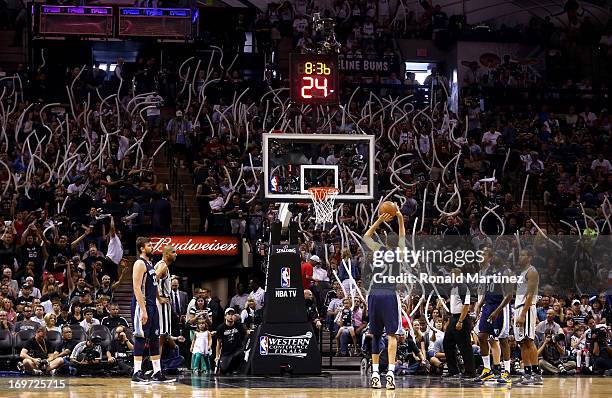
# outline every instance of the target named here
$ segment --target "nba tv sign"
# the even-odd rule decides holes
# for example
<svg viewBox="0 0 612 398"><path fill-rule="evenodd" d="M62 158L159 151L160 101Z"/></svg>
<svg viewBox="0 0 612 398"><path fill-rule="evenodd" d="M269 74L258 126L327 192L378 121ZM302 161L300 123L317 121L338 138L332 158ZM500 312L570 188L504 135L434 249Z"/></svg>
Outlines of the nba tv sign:
<svg viewBox="0 0 612 398"><path fill-rule="evenodd" d="M307 332L303 335L293 336L283 336L268 334L259 337L259 353L263 356L282 356L303 358L307 357L310 341L313 335L312 332Z"/></svg>
<svg viewBox="0 0 612 398"><path fill-rule="evenodd" d="M293 298L297 297L297 290L298 289L291 287L291 267L281 267L280 272L280 288L275 288L275 298Z"/></svg>

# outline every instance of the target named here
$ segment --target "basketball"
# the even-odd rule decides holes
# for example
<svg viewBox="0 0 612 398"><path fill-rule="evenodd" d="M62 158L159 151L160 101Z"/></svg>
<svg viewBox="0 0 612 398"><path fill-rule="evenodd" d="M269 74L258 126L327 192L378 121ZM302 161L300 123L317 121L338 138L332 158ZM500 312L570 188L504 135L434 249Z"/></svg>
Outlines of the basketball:
<svg viewBox="0 0 612 398"><path fill-rule="evenodd" d="M386 201L381 204L381 205L379 209L379 214L381 215L385 213L395 216L397 211L397 208L395 203L391 201Z"/></svg>

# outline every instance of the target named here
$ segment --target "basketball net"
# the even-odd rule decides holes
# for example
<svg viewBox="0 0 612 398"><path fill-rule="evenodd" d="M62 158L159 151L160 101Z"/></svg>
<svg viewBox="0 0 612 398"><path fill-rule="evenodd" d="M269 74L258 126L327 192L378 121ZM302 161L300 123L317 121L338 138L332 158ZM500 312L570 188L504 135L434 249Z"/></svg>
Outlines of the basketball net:
<svg viewBox="0 0 612 398"><path fill-rule="evenodd" d="M326 222L333 222L334 204L335 199L339 191L337 188L331 187L315 187L307 189L315 208L315 224L322 224Z"/></svg>

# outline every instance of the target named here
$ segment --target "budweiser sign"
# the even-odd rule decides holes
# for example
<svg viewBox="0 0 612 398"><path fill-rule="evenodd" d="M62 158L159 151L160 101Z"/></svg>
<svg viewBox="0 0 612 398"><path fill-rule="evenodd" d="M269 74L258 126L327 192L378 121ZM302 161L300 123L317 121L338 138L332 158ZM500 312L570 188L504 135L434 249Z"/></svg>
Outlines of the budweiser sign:
<svg viewBox="0 0 612 398"><path fill-rule="evenodd" d="M172 245L180 255L211 255L234 256L239 254L239 241L238 237L232 236L185 236L175 235L177 236L153 237L150 238L153 246L153 254L162 254L163 248L168 245Z"/></svg>

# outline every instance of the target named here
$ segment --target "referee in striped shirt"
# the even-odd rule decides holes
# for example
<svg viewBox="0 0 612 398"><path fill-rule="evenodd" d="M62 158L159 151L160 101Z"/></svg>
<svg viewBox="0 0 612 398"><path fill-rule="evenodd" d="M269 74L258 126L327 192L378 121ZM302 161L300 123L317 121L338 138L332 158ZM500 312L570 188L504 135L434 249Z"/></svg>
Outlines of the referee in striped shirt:
<svg viewBox="0 0 612 398"><path fill-rule="evenodd" d="M444 351L446 355L449 377L458 376L460 373L458 366L456 349L458 348L463 359L465 372L463 377L472 378L476 377L475 370L474 356L471 343L470 334L473 328L473 324L469 314L470 301L471 297L469 287L465 284L456 284L452 286L450 293L450 304L451 320L447 327L443 342ZM456 268L452 271L456 276L461 273L460 269Z"/></svg>

